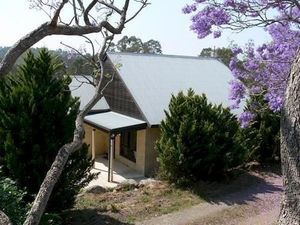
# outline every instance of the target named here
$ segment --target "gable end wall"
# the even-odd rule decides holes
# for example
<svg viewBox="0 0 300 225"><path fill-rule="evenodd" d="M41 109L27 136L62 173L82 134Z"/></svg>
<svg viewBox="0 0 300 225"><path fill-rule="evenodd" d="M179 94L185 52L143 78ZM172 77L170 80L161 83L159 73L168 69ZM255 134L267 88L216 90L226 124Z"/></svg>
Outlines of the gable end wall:
<svg viewBox="0 0 300 225"><path fill-rule="evenodd" d="M104 66L104 74L114 75L114 79L113 80L106 88L103 93L104 93L105 98L111 110L115 112L130 116L137 119L144 120L146 120L144 116L141 112L130 92L119 74L115 69L109 59L107 59ZM103 83L105 84L108 80L108 78L104 78Z"/></svg>

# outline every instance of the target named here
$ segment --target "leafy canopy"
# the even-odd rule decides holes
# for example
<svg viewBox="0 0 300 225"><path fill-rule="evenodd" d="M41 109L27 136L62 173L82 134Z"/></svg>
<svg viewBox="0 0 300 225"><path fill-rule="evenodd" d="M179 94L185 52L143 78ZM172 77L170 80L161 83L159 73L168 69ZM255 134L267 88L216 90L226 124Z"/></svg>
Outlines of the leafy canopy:
<svg viewBox="0 0 300 225"><path fill-rule="evenodd" d="M280 111L283 105L283 97L287 85L287 81L292 62L300 45L300 6L299 1L291 0L280 1L276 0L195 0L184 8L183 12L187 14L192 14L192 23L191 28L198 36L198 38L204 38L211 34L216 38L220 37L224 29L228 29L236 31L241 31L248 28L260 26L265 27L265 31L270 34L272 41L256 47L252 42L243 50L237 47L233 49L234 56L231 61L230 68L233 72L234 78L231 84L231 92L232 108L237 108L242 100L249 97L257 95L262 95L268 106L272 111L276 112ZM246 127L254 117L252 113L255 109L255 104L240 116L240 120Z"/></svg>
<svg viewBox="0 0 300 225"><path fill-rule="evenodd" d="M10 179L5 177L2 173L1 168L0 169L0 210L4 212L10 219L13 224L16 225L20 225L24 222L26 213L29 208L29 205L25 203L24 198L24 197L26 193L18 188L15 182Z"/></svg>
<svg viewBox="0 0 300 225"><path fill-rule="evenodd" d="M214 49L209 47L210 48L203 48L199 56L206 57L213 57L217 58L222 61L225 65L229 66L229 64L233 56L233 53L231 49L229 48L218 48Z"/></svg>
<svg viewBox="0 0 300 225"><path fill-rule="evenodd" d="M116 43L118 44L111 43L111 45L109 51L116 52L116 51L121 52L143 53L154 54L161 54L162 52L161 46L159 42L160 41L154 40L152 39L145 42L144 43L141 39L134 36L128 37L129 36L125 36Z"/></svg>

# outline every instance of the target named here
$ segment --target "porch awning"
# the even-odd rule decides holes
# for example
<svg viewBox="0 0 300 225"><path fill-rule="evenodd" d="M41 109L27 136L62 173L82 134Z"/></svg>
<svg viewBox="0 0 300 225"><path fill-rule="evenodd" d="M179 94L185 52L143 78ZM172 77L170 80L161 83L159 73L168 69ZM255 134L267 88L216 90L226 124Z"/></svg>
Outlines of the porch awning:
<svg viewBox="0 0 300 225"><path fill-rule="evenodd" d="M91 115L87 115L84 119L85 122L90 125L100 129L107 132L113 133L117 133L125 130L136 129L143 129L147 127L147 123L145 121L136 119L122 114L111 111L107 112L99 113Z"/></svg>

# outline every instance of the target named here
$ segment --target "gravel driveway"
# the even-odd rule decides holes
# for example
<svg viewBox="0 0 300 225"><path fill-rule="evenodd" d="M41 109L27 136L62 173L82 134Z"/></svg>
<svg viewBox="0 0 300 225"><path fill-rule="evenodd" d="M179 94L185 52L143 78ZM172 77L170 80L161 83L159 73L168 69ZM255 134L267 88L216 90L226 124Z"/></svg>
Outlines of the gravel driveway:
<svg viewBox="0 0 300 225"><path fill-rule="evenodd" d="M282 180L279 175L272 173L263 174L257 173L253 173L253 176L256 176L258 181L254 186L244 188L240 191L229 194L218 198L210 199L208 202L199 204L188 209L158 217L145 221L136 223L139 225L255 225L274 225L279 214L282 189Z"/></svg>

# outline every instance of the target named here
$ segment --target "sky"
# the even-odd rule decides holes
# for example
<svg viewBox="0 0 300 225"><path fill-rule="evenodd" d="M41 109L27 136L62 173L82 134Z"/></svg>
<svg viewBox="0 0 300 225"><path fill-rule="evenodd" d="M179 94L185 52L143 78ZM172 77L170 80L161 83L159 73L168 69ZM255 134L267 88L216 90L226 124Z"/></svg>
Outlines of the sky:
<svg viewBox="0 0 300 225"><path fill-rule="evenodd" d="M237 44L244 45L251 39L257 44L270 40L267 34L259 28L256 28L239 34L226 31L221 38L217 39L210 38L198 39L195 33L190 30L190 15L184 15L181 11L182 7L188 3L192 2L192 0L150 0L151 4L144 9L133 21L127 24L123 34L115 38L116 41L124 35L132 36L133 35L140 38L144 41L151 39L157 40L161 43L163 54L197 56L201 51L201 49L208 47L228 47L232 41ZM48 21L48 18L44 12L33 9L29 9L29 4L27 0L0 0L0 24L1 28L0 39L0 46L11 46L29 32L37 27L42 23ZM78 49L85 46L82 38L56 36L53 36L42 39L35 47L47 47L51 49L66 49L60 42L70 45ZM99 37L95 35L91 39L96 39Z"/></svg>

